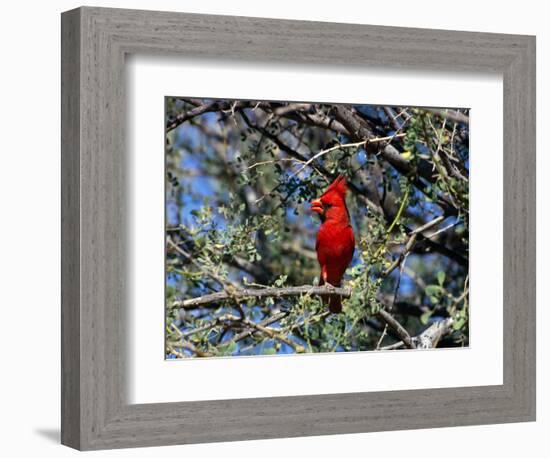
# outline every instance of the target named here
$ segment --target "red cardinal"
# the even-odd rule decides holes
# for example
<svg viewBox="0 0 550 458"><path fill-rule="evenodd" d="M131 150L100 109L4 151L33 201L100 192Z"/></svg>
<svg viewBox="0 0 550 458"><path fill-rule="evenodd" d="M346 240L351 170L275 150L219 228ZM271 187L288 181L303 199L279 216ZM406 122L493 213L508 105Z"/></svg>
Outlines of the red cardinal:
<svg viewBox="0 0 550 458"><path fill-rule="evenodd" d="M344 274L353 257L355 241L348 210L345 201L347 186L344 176L339 176L326 190L320 198L311 201L311 210L319 214L322 222L317 236L316 247L318 261L321 267L320 286L326 283L339 288ZM342 310L341 297L332 295L328 300L329 308L332 313L340 313Z"/></svg>

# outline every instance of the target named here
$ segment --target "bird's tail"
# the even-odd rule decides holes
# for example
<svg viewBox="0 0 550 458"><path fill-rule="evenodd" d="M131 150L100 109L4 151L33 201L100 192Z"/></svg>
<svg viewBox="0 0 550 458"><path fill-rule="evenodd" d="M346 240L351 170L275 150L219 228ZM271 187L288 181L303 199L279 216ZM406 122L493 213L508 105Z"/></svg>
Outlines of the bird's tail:
<svg viewBox="0 0 550 458"><path fill-rule="evenodd" d="M341 297L339 296L330 296L328 300L329 309L331 313L341 313L342 311L342 306Z"/></svg>
<svg viewBox="0 0 550 458"><path fill-rule="evenodd" d="M336 295L331 295L333 296L323 297L322 300L324 304L328 304L330 313L342 313L342 302L341 297ZM322 275L319 281L319 285L323 286L325 282L324 282ZM337 285L331 285L339 288L340 283Z"/></svg>

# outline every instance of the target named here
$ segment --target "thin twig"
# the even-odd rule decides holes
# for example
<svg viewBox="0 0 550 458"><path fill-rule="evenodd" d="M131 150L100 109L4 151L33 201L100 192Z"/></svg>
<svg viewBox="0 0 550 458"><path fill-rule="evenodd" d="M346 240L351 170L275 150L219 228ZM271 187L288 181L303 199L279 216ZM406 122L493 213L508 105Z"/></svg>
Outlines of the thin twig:
<svg viewBox="0 0 550 458"><path fill-rule="evenodd" d="M388 325L387 322L384 326L383 332L382 333L377 343L375 348L376 350L380 350L381 344L383 340L387 334Z"/></svg>
<svg viewBox="0 0 550 458"><path fill-rule="evenodd" d="M258 323L262 326L268 326L280 320L288 315L288 312L280 312L276 314L268 317ZM254 334L255 330L248 329L241 332L233 337L229 342L238 342Z"/></svg>
<svg viewBox="0 0 550 458"><path fill-rule="evenodd" d="M294 158L279 158L281 159L276 159L257 162L252 164L246 168L246 170L250 170L260 166L278 163L283 162L291 162L302 163L304 162Z"/></svg>
<svg viewBox="0 0 550 458"><path fill-rule="evenodd" d="M395 138L403 137L407 134L393 134L395 135L384 137L370 138L359 142L344 144L340 144L320 151L311 157L307 161L295 160L298 162L302 162L303 164L298 170L289 175L289 179L299 175L306 167L311 166L311 163L330 152L342 149L364 146L392 140ZM268 196L272 195L280 186L279 183L276 187L256 200L256 203L259 203Z"/></svg>
<svg viewBox="0 0 550 458"><path fill-rule="evenodd" d="M444 232L460 224L461 222L462 221L458 220L457 221L448 225L429 235L424 236L428 239L431 239Z"/></svg>
<svg viewBox="0 0 550 458"><path fill-rule="evenodd" d="M381 142L390 141L396 138L407 136L404 133L395 135L383 137L370 138L363 141L352 143L344 144L340 144L324 150L322 150L317 153L305 162L303 166L294 173L293 172L292 176L296 176L301 172L309 165L314 161L327 154L333 151L341 149L351 148L355 147L366 146L370 144L375 144Z"/></svg>
<svg viewBox="0 0 550 458"><path fill-rule="evenodd" d="M288 337L281 332L272 328L269 328L253 322L249 320L243 320L243 323L261 332L269 337L280 341L293 348L296 353L303 353L307 350L303 346L293 341Z"/></svg>
<svg viewBox="0 0 550 458"><path fill-rule="evenodd" d="M199 349L195 346L189 342L182 340L181 342L171 343L167 343L166 347L168 351L175 355L179 357L184 357L186 356L176 350L173 346L183 348L195 354L200 357L208 357L213 356L212 354ZM173 322L170 327L176 332L181 339L185 336Z"/></svg>
<svg viewBox="0 0 550 458"><path fill-rule="evenodd" d="M223 287L225 290L228 286L232 287L235 286L231 284L211 270L207 269L199 263L186 251L172 241L171 237L167 237L167 241L168 245L194 265L198 269L203 273L211 278Z"/></svg>
<svg viewBox="0 0 550 458"><path fill-rule="evenodd" d="M403 252L399 256L383 273L382 276L385 277L389 276L402 262L415 245L418 235L427 230L433 227L438 224L445 219L444 216L439 216L427 223L417 228L410 232Z"/></svg>

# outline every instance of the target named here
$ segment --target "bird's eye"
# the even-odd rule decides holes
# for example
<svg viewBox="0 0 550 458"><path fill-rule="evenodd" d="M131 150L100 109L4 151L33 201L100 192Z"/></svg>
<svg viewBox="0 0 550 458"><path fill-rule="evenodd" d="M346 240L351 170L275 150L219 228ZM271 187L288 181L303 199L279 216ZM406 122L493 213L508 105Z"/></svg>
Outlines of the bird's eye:
<svg viewBox="0 0 550 458"><path fill-rule="evenodd" d="M326 203L323 205L327 208L332 208L333 206L334 205L330 203Z"/></svg>

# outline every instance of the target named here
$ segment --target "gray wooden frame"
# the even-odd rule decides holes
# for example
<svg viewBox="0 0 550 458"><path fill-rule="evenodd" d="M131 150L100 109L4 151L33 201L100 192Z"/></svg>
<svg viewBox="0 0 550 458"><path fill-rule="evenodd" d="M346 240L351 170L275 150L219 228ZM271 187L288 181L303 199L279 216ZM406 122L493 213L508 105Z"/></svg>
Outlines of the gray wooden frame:
<svg viewBox="0 0 550 458"><path fill-rule="evenodd" d="M187 14L83 7L62 14L62 443L81 450L346 433L535 420L535 37L524 36ZM297 63L395 67L502 73L504 85L504 385L437 389L137 405L126 403L124 362L126 285L125 204L126 200L125 99L125 55L132 53L173 54L183 56Z"/></svg>

